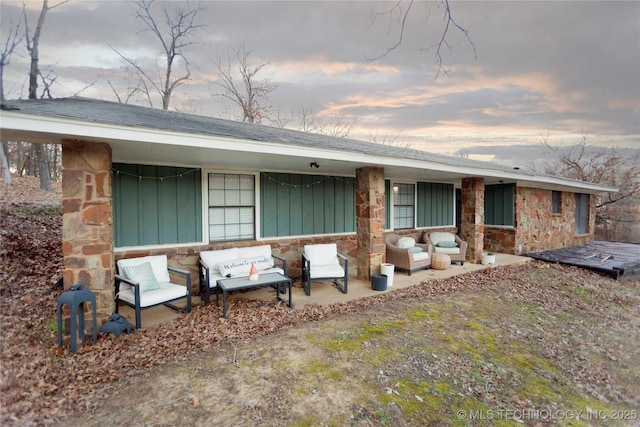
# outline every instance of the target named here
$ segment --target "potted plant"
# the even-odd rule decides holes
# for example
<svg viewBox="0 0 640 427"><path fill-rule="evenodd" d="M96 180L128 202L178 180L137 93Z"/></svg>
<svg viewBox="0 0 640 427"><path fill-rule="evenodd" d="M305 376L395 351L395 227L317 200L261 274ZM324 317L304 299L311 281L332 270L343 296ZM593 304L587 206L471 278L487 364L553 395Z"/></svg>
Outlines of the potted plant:
<svg viewBox="0 0 640 427"><path fill-rule="evenodd" d="M495 265L495 254L491 252L483 252L482 257L481 263L484 265Z"/></svg>

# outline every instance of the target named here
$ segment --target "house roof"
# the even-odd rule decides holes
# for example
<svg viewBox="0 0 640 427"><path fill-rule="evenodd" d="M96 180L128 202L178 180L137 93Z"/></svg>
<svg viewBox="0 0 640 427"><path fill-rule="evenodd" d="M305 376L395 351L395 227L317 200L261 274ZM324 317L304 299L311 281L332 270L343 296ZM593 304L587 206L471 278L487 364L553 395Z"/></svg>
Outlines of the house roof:
<svg viewBox="0 0 640 427"><path fill-rule="evenodd" d="M520 185L592 193L616 190L610 187L554 177L492 163L436 154L424 151L305 132L184 113L79 97L53 99L5 101L2 105L0 125L3 139L56 143L66 139L75 139L109 143L113 148L113 162L143 163L232 169L265 170L309 173L309 162L315 161L320 164L320 169L313 169L312 173L354 176L356 168L367 166L380 166L385 168L385 175L391 179L422 180L441 182L455 182L464 177L477 176L484 177L486 183L513 182Z"/></svg>

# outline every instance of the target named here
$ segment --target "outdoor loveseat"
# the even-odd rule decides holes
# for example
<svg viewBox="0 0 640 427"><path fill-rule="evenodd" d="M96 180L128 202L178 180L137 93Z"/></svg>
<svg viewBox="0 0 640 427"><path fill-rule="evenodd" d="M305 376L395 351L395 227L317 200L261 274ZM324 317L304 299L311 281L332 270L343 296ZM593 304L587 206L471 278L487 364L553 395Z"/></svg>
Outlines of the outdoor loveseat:
<svg viewBox="0 0 640 427"><path fill-rule="evenodd" d="M254 264L258 272L262 274L278 272L286 276L286 260L282 257L277 256L272 254L271 245L261 245L259 246L253 246L218 250L204 251L200 252L198 264L200 284L200 296L204 295L204 299L207 304L210 302L211 289L217 287L217 279L236 277L248 277L250 273L251 265ZM275 266L275 260L280 261L281 267Z"/></svg>

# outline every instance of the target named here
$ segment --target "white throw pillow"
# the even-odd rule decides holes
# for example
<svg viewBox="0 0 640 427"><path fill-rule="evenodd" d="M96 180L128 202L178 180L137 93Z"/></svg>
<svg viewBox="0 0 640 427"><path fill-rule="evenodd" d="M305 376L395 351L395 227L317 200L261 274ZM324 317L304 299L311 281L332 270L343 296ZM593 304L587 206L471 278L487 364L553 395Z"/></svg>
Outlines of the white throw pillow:
<svg viewBox="0 0 640 427"><path fill-rule="evenodd" d="M338 264L339 262L337 256L337 246L334 242L330 244L325 244L305 245L304 250L305 257L310 260L313 266L321 266Z"/></svg>
<svg viewBox="0 0 640 427"><path fill-rule="evenodd" d="M260 257L239 259L221 262L216 265L221 275L225 277L229 275L236 276L248 275L252 264L255 264L258 271L266 270L274 266L274 262L272 257L266 257L262 256Z"/></svg>
<svg viewBox="0 0 640 427"><path fill-rule="evenodd" d="M407 248L411 248L415 246L415 241L416 240L411 237L406 236L398 239L398 241L396 245L398 248L406 249Z"/></svg>
<svg viewBox="0 0 640 427"><path fill-rule="evenodd" d="M429 235L429 238L433 244L433 245L437 245L440 242L455 242L455 236L453 233L447 232L434 232Z"/></svg>

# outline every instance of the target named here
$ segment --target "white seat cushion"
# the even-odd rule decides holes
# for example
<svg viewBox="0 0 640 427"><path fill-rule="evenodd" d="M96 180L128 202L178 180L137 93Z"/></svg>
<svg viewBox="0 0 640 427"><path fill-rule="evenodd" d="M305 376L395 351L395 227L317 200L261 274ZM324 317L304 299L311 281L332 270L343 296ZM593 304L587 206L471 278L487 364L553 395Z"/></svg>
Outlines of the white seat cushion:
<svg viewBox="0 0 640 427"><path fill-rule="evenodd" d="M436 246L435 248L434 246L434 252L436 253L440 253L452 255L456 255L460 254L460 248L458 247L449 248Z"/></svg>
<svg viewBox="0 0 640 427"><path fill-rule="evenodd" d="M140 294L140 305L142 308L155 305L167 301L186 296L187 287L167 282L159 283L159 288L155 290L145 292ZM119 298L135 306L135 298L133 290L130 286L127 286L128 289L121 289L119 293Z"/></svg>
<svg viewBox="0 0 640 427"><path fill-rule="evenodd" d="M344 277L345 273L343 268L339 264L327 265L312 265L311 270L309 273L310 279L321 278L333 278Z"/></svg>
<svg viewBox="0 0 640 427"><path fill-rule="evenodd" d="M420 253L416 253L412 254L414 262L415 261L419 261L428 260L429 258L429 253L427 252L418 252Z"/></svg>

